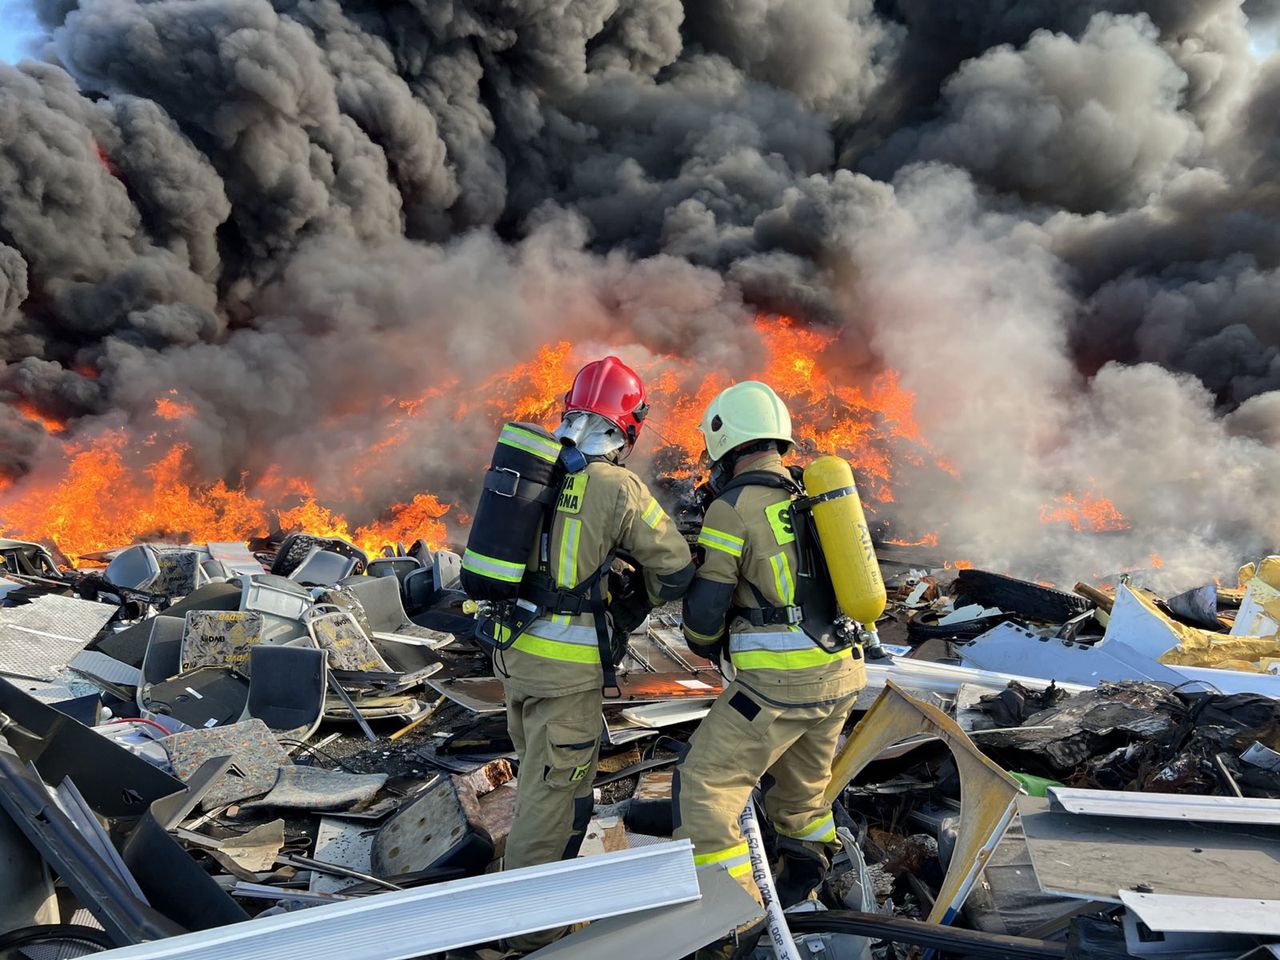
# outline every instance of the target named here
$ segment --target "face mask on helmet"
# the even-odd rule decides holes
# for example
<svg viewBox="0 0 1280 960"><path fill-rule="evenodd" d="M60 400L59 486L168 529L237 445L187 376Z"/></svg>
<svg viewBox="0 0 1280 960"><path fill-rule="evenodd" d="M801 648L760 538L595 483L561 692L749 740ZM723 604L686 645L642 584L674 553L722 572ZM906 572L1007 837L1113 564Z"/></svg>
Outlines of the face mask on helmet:
<svg viewBox="0 0 1280 960"><path fill-rule="evenodd" d="M621 449L626 444L621 431L614 425L599 415L581 411L571 411L565 415L560 425L554 432L559 439L571 444L587 456L605 456Z"/></svg>

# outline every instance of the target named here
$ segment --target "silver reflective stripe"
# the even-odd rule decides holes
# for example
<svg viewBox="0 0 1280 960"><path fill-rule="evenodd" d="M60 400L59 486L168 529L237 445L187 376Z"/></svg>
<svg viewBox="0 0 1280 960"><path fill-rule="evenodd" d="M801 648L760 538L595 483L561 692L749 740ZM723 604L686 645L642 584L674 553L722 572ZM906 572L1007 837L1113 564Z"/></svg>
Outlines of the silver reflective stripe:
<svg viewBox="0 0 1280 960"><path fill-rule="evenodd" d="M714 548L738 557L742 555L744 544L744 540L735 536L704 527L700 533L697 542L702 545Z"/></svg>
<svg viewBox="0 0 1280 960"><path fill-rule="evenodd" d="M799 834L787 834L794 839L814 841L819 840L834 832L834 818L829 814L812 824L809 829Z"/></svg>
<svg viewBox="0 0 1280 960"><path fill-rule="evenodd" d="M730 858L697 864L696 868L698 871L724 867L733 877L742 872L741 868L750 864L750 853L748 852Z"/></svg>
<svg viewBox="0 0 1280 960"><path fill-rule="evenodd" d="M557 623L549 620L541 619L536 621L524 632L528 635L540 639L585 646L597 646L598 640L594 626L566 623Z"/></svg>
<svg viewBox="0 0 1280 960"><path fill-rule="evenodd" d="M499 442L529 452L548 462L555 462L559 456L562 444L557 440L541 436L528 430L509 424L502 429L499 438Z"/></svg>
<svg viewBox="0 0 1280 960"><path fill-rule="evenodd" d="M813 641L798 628L784 632L733 633L730 638L730 653L754 650L764 650L774 652L785 652L812 649L814 645Z"/></svg>

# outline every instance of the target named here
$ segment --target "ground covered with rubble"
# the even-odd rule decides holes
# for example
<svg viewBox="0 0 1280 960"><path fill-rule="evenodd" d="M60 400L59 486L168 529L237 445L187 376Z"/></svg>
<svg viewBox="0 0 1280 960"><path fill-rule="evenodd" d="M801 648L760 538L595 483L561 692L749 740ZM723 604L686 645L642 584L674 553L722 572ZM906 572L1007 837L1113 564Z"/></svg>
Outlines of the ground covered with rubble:
<svg viewBox="0 0 1280 960"><path fill-rule="evenodd" d="M683 645L677 607L659 609L633 637L616 700L606 702L594 817L578 861L500 874L520 774L505 726L502 690L462 611L457 556L416 543L373 558L346 541L294 533L245 544L138 544L96 557L106 566L73 572L41 545L5 540L0 641L0 956L238 957L301 954L322 943L349 956L390 958L480 949L521 931L597 921L535 956L681 958L755 917L756 905L725 875L694 874L688 843L671 841L671 770L723 682L719 669ZM1245 565L1231 588L1211 584L1174 597L1156 596L1125 577L1068 591L984 571L947 569L923 554L888 547L883 563L892 601L878 628L887 657L867 661L869 678L834 761L830 796L844 849L811 899L783 906L800 957L899 958L932 949L949 956L1014 957L1242 956L1280 938L1280 557ZM766 937L753 956L774 956Z"/></svg>

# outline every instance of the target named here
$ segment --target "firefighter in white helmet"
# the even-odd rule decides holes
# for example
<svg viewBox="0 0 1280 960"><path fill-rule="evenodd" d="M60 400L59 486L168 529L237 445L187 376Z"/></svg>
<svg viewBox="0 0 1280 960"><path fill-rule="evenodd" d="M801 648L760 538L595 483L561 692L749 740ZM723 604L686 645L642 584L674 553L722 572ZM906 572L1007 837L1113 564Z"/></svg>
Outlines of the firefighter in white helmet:
<svg viewBox="0 0 1280 960"><path fill-rule="evenodd" d="M714 474L721 477L719 494L708 508L698 542L705 556L684 602L684 634L693 651L712 659L728 659L735 675L699 727L675 775L673 803L676 837L693 840L698 868L724 868L759 901L738 819L758 781L770 775L763 804L778 835L781 866L776 879L784 903L805 898L823 877L838 846L831 809L823 800L837 741L866 677L860 646L850 643L832 652L810 638L796 594L801 561L790 506L804 491L782 461L793 445L789 412L779 396L765 383L749 381L730 386L711 402L700 425ZM745 945L719 944L713 956L731 956Z"/></svg>

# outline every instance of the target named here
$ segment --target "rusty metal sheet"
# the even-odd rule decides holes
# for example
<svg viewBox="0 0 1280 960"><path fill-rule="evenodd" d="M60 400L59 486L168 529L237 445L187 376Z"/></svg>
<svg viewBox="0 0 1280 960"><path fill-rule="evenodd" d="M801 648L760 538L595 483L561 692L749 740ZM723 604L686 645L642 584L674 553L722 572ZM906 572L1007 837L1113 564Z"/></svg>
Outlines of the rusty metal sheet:
<svg viewBox="0 0 1280 960"><path fill-rule="evenodd" d="M685 699L709 699L718 696L723 689L723 683L719 675L700 675L696 678L686 674L637 673L619 676L618 685L622 693L621 697L604 701L606 706ZM461 678L448 680L430 680L427 684L438 693L476 713L498 713L506 709L502 681L496 678Z"/></svg>

